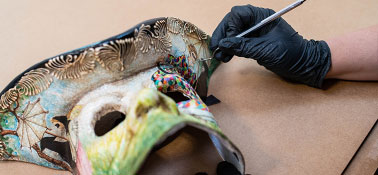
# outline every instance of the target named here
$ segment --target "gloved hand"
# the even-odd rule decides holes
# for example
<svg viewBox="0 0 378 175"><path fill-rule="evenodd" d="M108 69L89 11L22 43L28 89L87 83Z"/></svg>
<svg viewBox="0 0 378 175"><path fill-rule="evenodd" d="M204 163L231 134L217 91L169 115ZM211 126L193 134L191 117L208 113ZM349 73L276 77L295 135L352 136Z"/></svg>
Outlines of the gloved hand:
<svg viewBox="0 0 378 175"><path fill-rule="evenodd" d="M250 4L245 6L234 6L231 10L224 18L213 33L210 45L210 49L214 51L218 46L221 51L215 54L215 58L224 62L229 62L234 55L242 57L251 58L255 59L261 65L281 76L285 78L306 84L310 86L320 88L325 77L328 72L331 65L331 55L329 47L325 41L306 40L300 35L284 20L280 18L264 26L258 30L240 38L236 38L235 36L248 29L269 16L276 12L272 11L274 10L255 7Z"/></svg>

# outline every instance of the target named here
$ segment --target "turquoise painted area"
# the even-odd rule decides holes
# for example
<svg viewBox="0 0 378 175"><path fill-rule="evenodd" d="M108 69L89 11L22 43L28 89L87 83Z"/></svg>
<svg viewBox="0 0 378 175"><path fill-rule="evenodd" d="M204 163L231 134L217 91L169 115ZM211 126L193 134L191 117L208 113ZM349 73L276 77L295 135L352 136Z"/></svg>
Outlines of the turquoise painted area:
<svg viewBox="0 0 378 175"><path fill-rule="evenodd" d="M54 128L55 126L51 123L51 119L56 116L66 116L67 114L81 97L83 95L89 90L100 86L109 82L115 81L122 78L124 72L113 73L104 69L98 64L95 71L89 74L85 75L81 78L73 80L72 79L62 80L54 78L48 89L41 92L41 93L34 96L23 96L19 100L20 106L17 111L17 115L21 117L29 102L30 104L40 99L40 103L44 110L48 112L45 119L47 128ZM11 142L7 142L7 147L12 150L12 155L18 156L18 160L34 163L39 165L56 169L62 169L62 168L53 164L42 158L40 158L35 150L31 148L21 147L19 136L11 135L4 136ZM1 120L2 128L8 130L16 130L18 125L16 117L9 112L5 115L2 114ZM60 157L52 157L59 160L60 160ZM47 134L44 135L46 138Z"/></svg>
<svg viewBox="0 0 378 175"><path fill-rule="evenodd" d="M33 162L39 165L56 169L63 169L51 163L42 158L40 158L34 149L25 148L21 148L19 151L20 155L20 160L28 162Z"/></svg>
<svg viewBox="0 0 378 175"><path fill-rule="evenodd" d="M8 130L16 130L17 128L17 122L18 124L16 117L12 114L7 114L9 115L5 115L1 117L1 122L3 129Z"/></svg>

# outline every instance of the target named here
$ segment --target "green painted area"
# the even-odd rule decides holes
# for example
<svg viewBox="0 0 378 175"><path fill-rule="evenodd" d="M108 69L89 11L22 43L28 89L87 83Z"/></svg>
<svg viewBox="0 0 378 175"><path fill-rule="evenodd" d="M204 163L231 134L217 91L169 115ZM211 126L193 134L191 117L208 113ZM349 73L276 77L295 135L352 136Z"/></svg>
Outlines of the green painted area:
<svg viewBox="0 0 378 175"><path fill-rule="evenodd" d="M87 155L92 164L93 170L93 174L99 175L110 174L135 174L156 143L157 143L173 129L179 126L183 127L187 124L199 125L203 127L208 128L218 133L223 136L220 132L218 126L214 123L199 119L179 112L174 101L156 90L148 89L143 89L139 95L135 105L131 109L125 121L114 129L92 144L87 144L84 146L87 152Z"/></svg>

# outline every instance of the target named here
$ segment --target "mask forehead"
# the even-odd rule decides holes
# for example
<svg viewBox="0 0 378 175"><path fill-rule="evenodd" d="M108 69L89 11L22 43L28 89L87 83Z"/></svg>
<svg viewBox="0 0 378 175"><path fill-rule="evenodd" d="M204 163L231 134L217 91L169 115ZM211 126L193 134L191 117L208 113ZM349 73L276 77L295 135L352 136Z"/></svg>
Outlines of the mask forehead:
<svg viewBox="0 0 378 175"><path fill-rule="evenodd" d="M201 97L206 96L208 79L217 63L208 61L204 62L197 60L201 58L208 58L211 54L208 48L209 37L194 25L176 18L161 18L144 22L124 33L108 39L46 60L32 67L19 76L3 91L0 101L1 132L0 145L0 159L25 161L57 169L65 169L75 173L79 170L92 174L108 171L114 172L128 170L134 174L152 148L166 137L186 125L193 125L211 134L214 142L223 157L235 163L242 172L244 168L242 158L239 152L220 131L211 113L203 102ZM126 119L109 132L102 136L96 135L94 128L97 123L106 113L117 111L126 115ZM188 98L183 101L174 101L161 93L177 92ZM133 143L133 149L127 151L129 155L118 155L116 152L126 148L121 144L127 142ZM100 166L104 159L117 159L117 166L106 164ZM157 133L153 135L149 135L142 130L137 130L139 125ZM147 139L149 144L141 146ZM236 159L232 152L236 152Z"/></svg>

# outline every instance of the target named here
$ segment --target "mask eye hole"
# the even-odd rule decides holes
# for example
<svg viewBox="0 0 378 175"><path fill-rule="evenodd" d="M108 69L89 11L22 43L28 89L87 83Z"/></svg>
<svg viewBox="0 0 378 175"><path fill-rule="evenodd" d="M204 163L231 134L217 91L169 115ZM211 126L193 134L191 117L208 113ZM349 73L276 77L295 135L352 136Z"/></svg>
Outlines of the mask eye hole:
<svg viewBox="0 0 378 175"><path fill-rule="evenodd" d="M117 111L113 111L111 112L104 114L106 115L101 116L99 120L97 121L96 122L94 128L95 134L98 136L102 136L106 134L106 133L110 131L123 121L125 120L126 116L126 115L121 112Z"/></svg>

